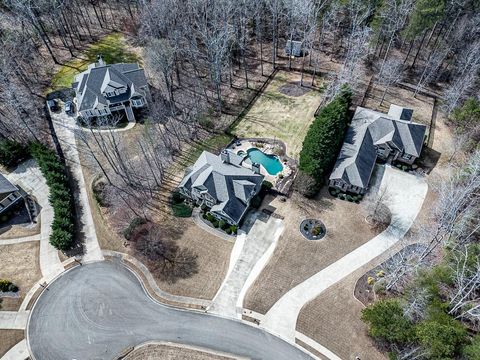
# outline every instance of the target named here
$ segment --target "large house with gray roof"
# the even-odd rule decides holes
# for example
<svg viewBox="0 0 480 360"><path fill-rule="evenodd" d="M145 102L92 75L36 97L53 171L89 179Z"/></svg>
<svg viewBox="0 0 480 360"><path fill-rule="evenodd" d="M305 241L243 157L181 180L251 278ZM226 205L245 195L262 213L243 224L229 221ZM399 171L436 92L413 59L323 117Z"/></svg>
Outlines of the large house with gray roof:
<svg viewBox="0 0 480 360"><path fill-rule="evenodd" d="M219 156L206 151L201 154L193 166L187 170L185 175L178 188L181 194L189 198L200 205L204 205L210 209L210 213L217 218L233 225L237 225L241 222L249 207L251 199L260 191L264 176L260 174L260 168L258 164L245 162L244 158L228 150L223 150Z"/></svg>
<svg viewBox="0 0 480 360"><path fill-rule="evenodd" d="M347 192L358 194L366 194L375 163L379 159L390 162L395 161L411 165L420 156L425 138L426 126L411 121L414 110L404 108L396 105L391 105L388 114L361 107L357 107L335 165L329 179L329 186Z"/></svg>
<svg viewBox="0 0 480 360"><path fill-rule="evenodd" d="M20 189L9 181L6 177L0 174L0 214L1 214L12 208L20 201L24 199L21 189Z"/></svg>
<svg viewBox="0 0 480 360"><path fill-rule="evenodd" d="M150 96L147 82L144 71L137 63L130 63L106 64L99 55L97 62L89 65L87 70L79 74L75 77L75 81L72 85L76 93L76 103L79 114L85 119L89 119L95 117L107 116L119 111L124 112L129 122L136 120L132 109L146 107Z"/></svg>

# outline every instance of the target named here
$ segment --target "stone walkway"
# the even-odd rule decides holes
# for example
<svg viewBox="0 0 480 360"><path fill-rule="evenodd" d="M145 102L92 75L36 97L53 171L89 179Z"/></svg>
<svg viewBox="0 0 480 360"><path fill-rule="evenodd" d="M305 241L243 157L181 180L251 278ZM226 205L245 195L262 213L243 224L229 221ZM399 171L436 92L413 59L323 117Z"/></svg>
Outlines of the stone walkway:
<svg viewBox="0 0 480 360"><path fill-rule="evenodd" d="M75 195L77 202L81 208L80 212L81 226L83 230L84 246L84 254L82 258L84 262L95 261L99 261L104 259L98 241L95 229L87 192L85 181L75 138L75 130L78 126L74 122L73 118L68 117L64 114L52 114L54 129L73 176L77 182L79 191Z"/></svg>
<svg viewBox="0 0 480 360"><path fill-rule="evenodd" d="M427 190L427 184L423 179L387 166L384 173L380 186L381 191L385 190L388 194L386 198L392 214L392 224L383 232L371 240L306 280L290 290L277 301L267 313L261 325L273 332L287 339L294 340L296 333L296 324L299 312L304 305L318 296L321 292L380 255L391 247L405 235L413 223L422 206Z"/></svg>
<svg viewBox="0 0 480 360"><path fill-rule="evenodd" d="M263 269L273 252L284 227L282 220L271 217L264 219L257 218L257 214L252 214L245 222L254 222L248 233L241 231L237 238L237 242L233 250L229 270L225 279L215 297L209 311L213 313L236 318L241 318L243 308L243 300L248 289Z"/></svg>

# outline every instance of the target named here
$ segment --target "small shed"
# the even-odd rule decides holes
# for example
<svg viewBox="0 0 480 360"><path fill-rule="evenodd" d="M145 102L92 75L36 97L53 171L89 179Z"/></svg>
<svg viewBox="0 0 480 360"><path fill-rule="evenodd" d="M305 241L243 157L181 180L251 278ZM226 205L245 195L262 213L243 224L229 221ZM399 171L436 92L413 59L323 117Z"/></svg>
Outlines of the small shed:
<svg viewBox="0 0 480 360"><path fill-rule="evenodd" d="M285 48L285 52L287 56L292 56L299 57L303 56L303 42L299 41L291 40L287 40Z"/></svg>

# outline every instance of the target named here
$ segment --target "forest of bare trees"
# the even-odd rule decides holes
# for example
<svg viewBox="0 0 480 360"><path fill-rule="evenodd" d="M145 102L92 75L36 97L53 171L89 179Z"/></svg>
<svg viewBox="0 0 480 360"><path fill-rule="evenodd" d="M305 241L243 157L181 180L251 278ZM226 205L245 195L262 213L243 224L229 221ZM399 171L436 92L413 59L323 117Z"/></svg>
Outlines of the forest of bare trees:
<svg viewBox="0 0 480 360"><path fill-rule="evenodd" d="M354 93L354 106L363 95L369 83L382 88L379 107L401 82L413 89L412 96L426 93L435 97L459 141L451 159L458 151L469 151L469 160L455 167L450 177L439 182L436 189L438 198L430 227L416 236L423 246L400 257L386 277L387 291L405 291L404 279L412 279L440 249L448 248L444 265L454 270L453 285L443 293L449 314L478 332L480 324L478 240L480 154L477 150L480 137L480 3L475 0L112 0L0 0L0 140L37 141L52 145L51 128L45 107L46 96L51 90L51 80L62 66L68 68L71 59L81 59L89 45L114 32L121 33L140 54L151 88L152 100L141 131L132 142L126 142L120 131L94 131L97 126L114 129L120 120L116 116L98 120L97 124L87 124L75 134L86 165L103 178L102 203L125 223L134 216L145 218L162 196L158 190L172 185L173 163L183 161L182 152L188 144L199 144L214 135L224 134L276 68L301 72L301 86L315 86L320 77L325 80L324 103L331 101L347 83ZM425 316L426 293L411 291L406 312L413 318ZM168 251L150 248L149 242L140 242L137 251L157 253L163 267L171 264L165 255L175 247L169 243L165 245ZM302 42L303 56L295 58L285 55L285 46L288 40ZM422 348L401 347L402 359L423 358Z"/></svg>

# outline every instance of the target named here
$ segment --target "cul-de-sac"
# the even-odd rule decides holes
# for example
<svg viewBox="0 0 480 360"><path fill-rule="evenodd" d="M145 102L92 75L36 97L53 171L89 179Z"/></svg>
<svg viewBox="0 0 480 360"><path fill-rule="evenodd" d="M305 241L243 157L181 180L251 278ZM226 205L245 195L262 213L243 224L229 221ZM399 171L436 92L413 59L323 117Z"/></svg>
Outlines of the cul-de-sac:
<svg viewBox="0 0 480 360"><path fill-rule="evenodd" d="M0 5L0 360L480 360L480 1L467 0L1 0Z"/></svg>

